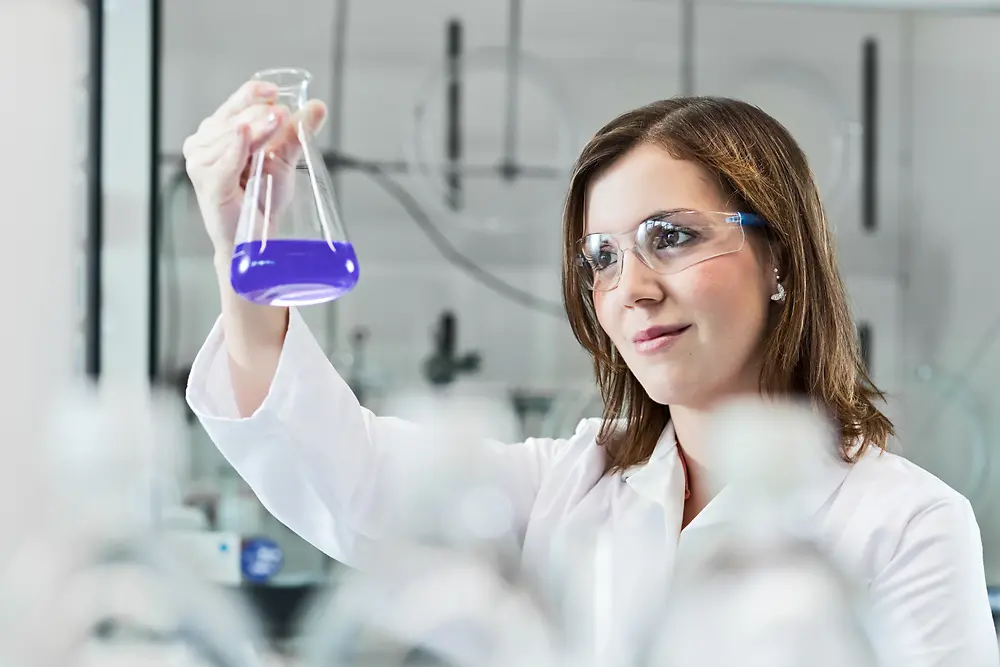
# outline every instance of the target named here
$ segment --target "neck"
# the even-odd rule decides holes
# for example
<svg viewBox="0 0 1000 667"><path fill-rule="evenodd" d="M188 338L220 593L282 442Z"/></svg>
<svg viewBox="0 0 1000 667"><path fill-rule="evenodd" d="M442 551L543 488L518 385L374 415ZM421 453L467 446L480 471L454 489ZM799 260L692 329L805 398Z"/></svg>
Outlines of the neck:
<svg viewBox="0 0 1000 667"><path fill-rule="evenodd" d="M695 514L717 494L723 484L719 482L713 483L709 480L718 480L707 444L708 431L711 417L711 409L698 409L681 406L671 406L671 419L678 443L684 454L688 476L687 482L690 493L689 503L694 510Z"/></svg>
<svg viewBox="0 0 1000 667"><path fill-rule="evenodd" d="M690 495L685 508L684 526L696 516L722 489L728 482L719 471L715 452L710 451L709 441L711 424L718 401L699 407L674 405L670 406L671 419L678 445L684 455L687 469L687 484Z"/></svg>

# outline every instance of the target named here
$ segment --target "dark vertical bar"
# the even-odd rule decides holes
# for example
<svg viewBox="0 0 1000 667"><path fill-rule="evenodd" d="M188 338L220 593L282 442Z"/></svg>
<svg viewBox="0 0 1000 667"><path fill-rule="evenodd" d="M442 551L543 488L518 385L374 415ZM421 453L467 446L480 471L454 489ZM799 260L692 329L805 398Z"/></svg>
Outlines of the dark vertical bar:
<svg viewBox="0 0 1000 667"><path fill-rule="evenodd" d="M521 17L521 0L509 0L508 39L506 54L506 100L503 157L500 166L501 177L508 181L513 181L518 175L517 141L520 104L520 79L522 18Z"/></svg>
<svg viewBox="0 0 1000 667"><path fill-rule="evenodd" d="M346 67L349 12L349 0L337 0L333 23L333 49L331 89L328 120L330 149L333 154L333 160L329 160L327 166L331 174L331 182L336 200L335 204L343 215L343 194L341 168L339 157L343 152L343 132L345 108L344 93ZM328 356L332 354L336 346L336 327L338 306L334 301L325 306L325 330L324 351Z"/></svg>
<svg viewBox="0 0 1000 667"><path fill-rule="evenodd" d="M89 66L87 198L87 215L85 249L85 298L84 365L86 375L93 380L98 380L101 370L102 263L103 229L103 120L104 16L102 0L89 0Z"/></svg>
<svg viewBox="0 0 1000 667"><path fill-rule="evenodd" d="M162 0L150 0L150 129L149 218L150 222L148 287L149 293L148 336L148 377L151 383L158 382L160 373L160 287L161 235L162 231L160 170L162 55Z"/></svg>
<svg viewBox="0 0 1000 667"><path fill-rule="evenodd" d="M870 323L866 322L859 322L857 328L860 351L865 369L870 374L872 369L871 361L872 351L871 352L872 340L872 327Z"/></svg>
<svg viewBox="0 0 1000 667"><path fill-rule="evenodd" d="M862 143L862 226L865 231L872 232L877 230L878 142L878 43L874 38L867 38L863 44L862 85L862 120L863 126Z"/></svg>
<svg viewBox="0 0 1000 667"><path fill-rule="evenodd" d="M448 70L446 124L446 156L447 160L446 179L448 190L448 206L454 210L460 209L462 201L461 158L462 149L461 142L462 44L462 25L459 20L453 19L448 22L447 31L447 66Z"/></svg>
<svg viewBox="0 0 1000 667"><path fill-rule="evenodd" d="M696 87L695 78L696 44L696 13L695 0L682 0L680 7L681 16L680 20L681 68L681 94L685 96L691 96L695 94Z"/></svg>

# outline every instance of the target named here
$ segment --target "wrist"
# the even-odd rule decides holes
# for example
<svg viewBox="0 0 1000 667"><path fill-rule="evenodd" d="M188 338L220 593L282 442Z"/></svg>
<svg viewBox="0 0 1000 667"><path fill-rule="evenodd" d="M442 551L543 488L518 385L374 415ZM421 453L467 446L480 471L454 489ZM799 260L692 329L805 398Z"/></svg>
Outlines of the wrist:
<svg viewBox="0 0 1000 667"><path fill-rule="evenodd" d="M220 277L225 277L228 281L232 262L233 254L233 250L231 249L216 249L213 256L213 264L216 271Z"/></svg>

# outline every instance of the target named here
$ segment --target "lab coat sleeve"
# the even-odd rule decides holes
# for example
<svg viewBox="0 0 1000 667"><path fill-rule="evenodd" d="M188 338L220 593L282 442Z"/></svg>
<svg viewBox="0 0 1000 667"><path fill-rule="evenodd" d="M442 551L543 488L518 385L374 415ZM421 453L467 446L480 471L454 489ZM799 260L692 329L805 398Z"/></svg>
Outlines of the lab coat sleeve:
<svg viewBox="0 0 1000 667"><path fill-rule="evenodd" d="M194 361L187 389L187 402L221 453L250 486L266 509L292 530L337 561L363 570L375 547L398 536L391 533L412 500L401 489L413 490L412 477L443 453L433 447L423 431L414 424L389 417L379 417L361 406L344 380L338 375L297 311L293 309L276 373L266 398L254 414L241 419L235 405L222 326L218 321ZM467 451L475 455L480 470L489 469L508 499L513 531L521 540L542 477L566 440L535 439L516 444L485 442L469 443Z"/></svg>
<svg viewBox="0 0 1000 667"><path fill-rule="evenodd" d="M996 667L1000 664L997 639L986 589L981 535L970 504L962 496L936 502L915 515L908 523L893 557L872 583L871 591L878 616L885 619L894 633L892 640L896 653L902 654L899 664L912 667Z"/></svg>

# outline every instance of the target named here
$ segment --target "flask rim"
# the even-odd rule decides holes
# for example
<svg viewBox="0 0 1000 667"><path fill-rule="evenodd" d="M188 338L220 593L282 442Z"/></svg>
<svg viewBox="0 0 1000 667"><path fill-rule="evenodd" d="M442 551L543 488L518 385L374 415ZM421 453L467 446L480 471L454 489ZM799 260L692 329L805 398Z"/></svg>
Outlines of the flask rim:
<svg viewBox="0 0 1000 667"><path fill-rule="evenodd" d="M252 79L259 81L268 81L276 84L281 88L297 88L312 81L312 75L310 71L303 68L287 67L277 67L260 70L254 73Z"/></svg>

